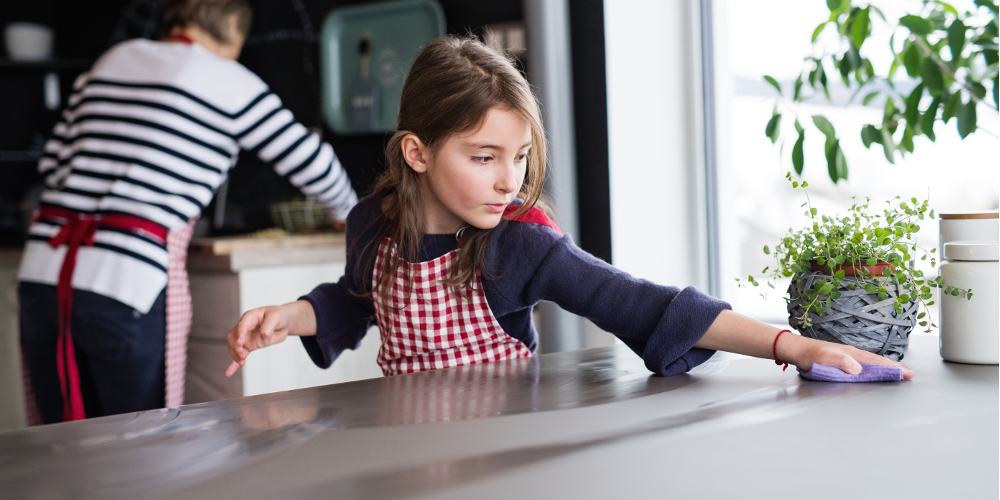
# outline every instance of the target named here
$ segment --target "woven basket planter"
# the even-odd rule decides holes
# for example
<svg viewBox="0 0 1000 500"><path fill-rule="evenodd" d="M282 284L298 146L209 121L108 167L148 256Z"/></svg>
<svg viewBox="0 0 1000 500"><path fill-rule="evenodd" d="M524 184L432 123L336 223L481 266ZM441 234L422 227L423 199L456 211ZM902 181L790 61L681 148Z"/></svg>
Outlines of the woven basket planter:
<svg viewBox="0 0 1000 500"><path fill-rule="evenodd" d="M800 291L810 289L819 281L831 282L833 278L819 271L794 277L788 289L788 303L789 323L804 336L853 346L897 361L903 358L903 351L908 345L908 336L917 323L918 306L915 300L904 305L902 313L898 313L893 306L898 295L905 293L902 285L889 285L890 296L879 302L877 295L864 291L865 283L878 283L873 279L846 277L841 280L840 295L822 315L809 313L813 325L807 328L800 326L797 319L804 314ZM847 284L855 284L855 290L848 289Z"/></svg>

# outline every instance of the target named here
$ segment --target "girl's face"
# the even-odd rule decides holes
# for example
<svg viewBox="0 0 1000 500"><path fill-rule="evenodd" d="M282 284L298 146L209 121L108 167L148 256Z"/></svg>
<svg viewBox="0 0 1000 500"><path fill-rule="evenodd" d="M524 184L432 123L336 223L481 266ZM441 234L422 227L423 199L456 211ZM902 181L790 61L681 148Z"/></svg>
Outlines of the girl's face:
<svg viewBox="0 0 1000 500"><path fill-rule="evenodd" d="M445 141L432 156L414 135L410 141L403 140L404 156L411 167L420 174L425 213L426 232L431 234L454 233L464 226L471 225L481 229L490 229L498 224L505 209L519 192L524 179L527 165L527 154L531 146L531 129L529 123L514 112L496 108L490 110L482 126L473 132L454 134Z"/></svg>

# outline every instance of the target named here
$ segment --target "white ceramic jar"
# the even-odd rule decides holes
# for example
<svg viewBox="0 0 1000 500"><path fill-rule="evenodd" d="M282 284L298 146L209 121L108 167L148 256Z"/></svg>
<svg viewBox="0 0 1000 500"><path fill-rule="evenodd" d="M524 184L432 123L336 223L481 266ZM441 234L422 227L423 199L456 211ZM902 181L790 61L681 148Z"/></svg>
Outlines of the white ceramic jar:
<svg viewBox="0 0 1000 500"><path fill-rule="evenodd" d="M945 262L940 266L940 274L945 284L974 292L972 298L942 294L939 301L940 353L945 360L964 363L985 364L1000 364L1000 261L1000 244L990 241L951 241L944 245Z"/></svg>
<svg viewBox="0 0 1000 500"><path fill-rule="evenodd" d="M938 255L944 258L944 244L953 241L981 241L1000 242L1000 215L996 212L981 212L979 213L964 213L938 214L939 220L939 238Z"/></svg>

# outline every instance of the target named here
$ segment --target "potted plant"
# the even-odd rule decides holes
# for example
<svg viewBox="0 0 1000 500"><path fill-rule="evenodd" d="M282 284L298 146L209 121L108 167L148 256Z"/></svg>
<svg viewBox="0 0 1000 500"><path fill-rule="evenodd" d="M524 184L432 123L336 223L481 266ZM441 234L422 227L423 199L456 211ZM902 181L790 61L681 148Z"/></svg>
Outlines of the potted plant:
<svg viewBox="0 0 1000 500"><path fill-rule="evenodd" d="M774 257L776 263L763 269L769 287L774 288L778 277L792 278L786 297L790 325L805 336L852 345L897 360L902 359L909 335L915 326L936 327L930 320L928 307L934 304L932 289L971 299L972 291L949 286L940 278L925 278L924 272L916 267L916 260L929 261L932 268L936 266L936 248L926 249L915 243L914 236L921 228L919 222L935 217L926 200L894 198L877 207L867 198L863 203L855 201L844 216L821 215L812 206L807 190L808 183L794 180L790 172L786 176L793 188L802 189L806 199L802 206L810 220L804 229L789 231L773 249L764 245L763 252ZM760 286L753 275L738 280L742 286Z"/></svg>

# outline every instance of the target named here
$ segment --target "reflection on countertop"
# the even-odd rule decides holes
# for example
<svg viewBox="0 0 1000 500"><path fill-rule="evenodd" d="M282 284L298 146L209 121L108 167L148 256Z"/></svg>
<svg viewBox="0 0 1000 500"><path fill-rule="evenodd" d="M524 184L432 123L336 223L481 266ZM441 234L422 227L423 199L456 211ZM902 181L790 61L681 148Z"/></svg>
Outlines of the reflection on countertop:
<svg viewBox="0 0 1000 500"><path fill-rule="evenodd" d="M711 360L690 373L665 378L650 375L640 358L624 347L610 347L474 365L150 411L33 428L0 435L0 489L17 497L62 497L66 496L133 497L149 491L164 493L175 488L205 480L231 469L292 449L327 430L446 422L586 407L642 397L683 387L726 368L726 360Z"/></svg>

